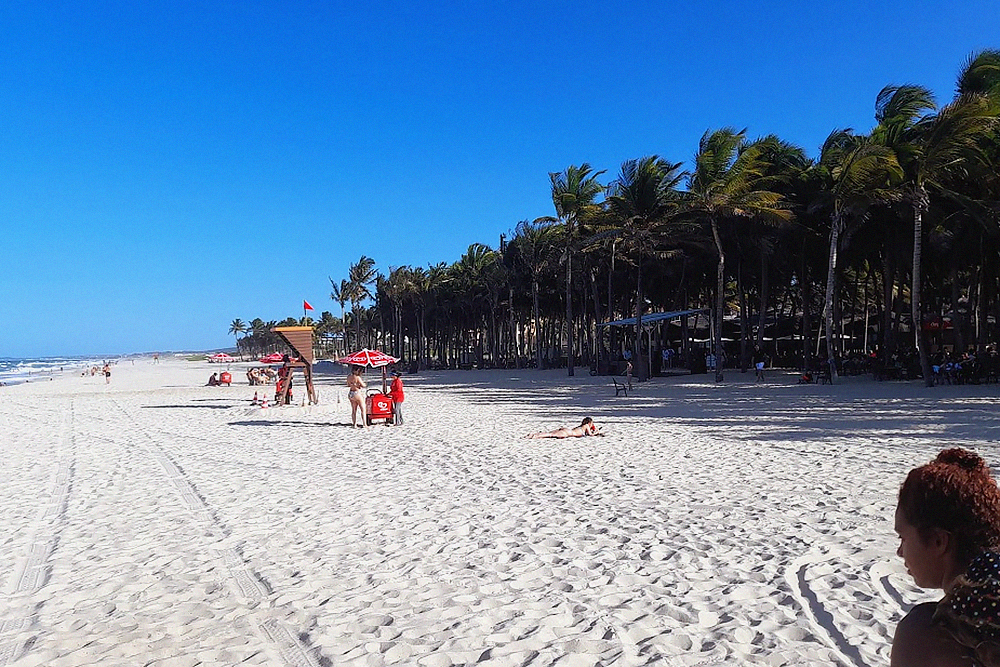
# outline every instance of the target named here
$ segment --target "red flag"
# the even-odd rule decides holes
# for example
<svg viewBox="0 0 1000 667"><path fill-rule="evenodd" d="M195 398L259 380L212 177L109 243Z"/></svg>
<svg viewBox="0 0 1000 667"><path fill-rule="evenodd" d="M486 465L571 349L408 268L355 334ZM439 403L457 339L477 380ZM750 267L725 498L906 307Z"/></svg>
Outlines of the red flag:
<svg viewBox="0 0 1000 667"><path fill-rule="evenodd" d="M313 308L308 302L304 300L303 302L303 306L304 310L313 310Z"/></svg>

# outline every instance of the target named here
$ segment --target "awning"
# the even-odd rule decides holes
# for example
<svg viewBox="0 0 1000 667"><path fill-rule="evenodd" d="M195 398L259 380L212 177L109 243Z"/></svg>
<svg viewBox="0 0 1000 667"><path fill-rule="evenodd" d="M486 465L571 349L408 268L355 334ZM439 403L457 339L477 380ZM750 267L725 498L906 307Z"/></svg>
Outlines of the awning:
<svg viewBox="0 0 1000 667"><path fill-rule="evenodd" d="M654 313L643 315L641 319L643 326L651 325L663 321L667 321L687 316L698 314L706 314L710 313L710 309L692 309L688 310ZM602 323L596 325L602 327L611 326L634 327L636 324L636 317Z"/></svg>
<svg viewBox="0 0 1000 667"><path fill-rule="evenodd" d="M311 366L314 360L312 342L313 328L310 326L289 326L287 327L275 327L271 331L277 334L292 350L298 357L302 361L306 362Z"/></svg>

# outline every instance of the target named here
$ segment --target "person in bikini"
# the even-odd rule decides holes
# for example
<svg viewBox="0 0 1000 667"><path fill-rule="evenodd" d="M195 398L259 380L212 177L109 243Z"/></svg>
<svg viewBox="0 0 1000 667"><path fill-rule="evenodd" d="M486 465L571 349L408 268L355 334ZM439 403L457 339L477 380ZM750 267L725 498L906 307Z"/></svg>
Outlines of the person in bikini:
<svg viewBox="0 0 1000 667"><path fill-rule="evenodd" d="M571 428L563 427L553 431L532 433L525 437L532 439L551 438L558 438L558 439L575 437L596 436L603 436L604 434L599 431L595 423L591 417L585 417L579 426Z"/></svg>
<svg viewBox="0 0 1000 667"><path fill-rule="evenodd" d="M349 388L348 396L352 409L352 425L357 428L366 428L367 424L366 419L364 389L367 386L361 377L361 367L355 366L347 378L346 383ZM360 410L361 421L359 426L357 419L357 415Z"/></svg>

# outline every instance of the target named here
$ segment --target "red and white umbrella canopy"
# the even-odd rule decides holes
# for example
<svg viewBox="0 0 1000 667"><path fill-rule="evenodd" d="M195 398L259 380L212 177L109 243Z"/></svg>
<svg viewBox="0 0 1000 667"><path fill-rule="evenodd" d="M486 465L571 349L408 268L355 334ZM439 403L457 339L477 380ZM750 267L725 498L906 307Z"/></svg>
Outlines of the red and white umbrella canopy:
<svg viewBox="0 0 1000 667"><path fill-rule="evenodd" d="M374 368L383 367L399 361L399 359L379 351L366 348L337 360L339 363L347 365L366 366Z"/></svg>
<svg viewBox="0 0 1000 667"><path fill-rule="evenodd" d="M218 353L208 358L212 361L217 361L221 362L230 361L236 360L231 356L225 353Z"/></svg>

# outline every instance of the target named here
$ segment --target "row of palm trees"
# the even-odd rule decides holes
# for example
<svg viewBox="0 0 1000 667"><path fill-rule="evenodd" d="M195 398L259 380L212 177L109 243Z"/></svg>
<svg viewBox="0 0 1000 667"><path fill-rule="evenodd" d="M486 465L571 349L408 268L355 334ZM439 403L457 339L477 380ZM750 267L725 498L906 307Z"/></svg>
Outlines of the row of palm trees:
<svg viewBox="0 0 1000 667"><path fill-rule="evenodd" d="M416 366L512 365L565 362L572 376L578 355L593 366L612 357L610 337L597 324L629 315L637 320L630 342L638 373L645 374L642 317L652 310L711 309L714 354L723 357L723 321L738 321L738 365L747 368L753 346L765 346L765 330L778 337L777 323L794 321L799 365L809 365L814 356L837 358L866 344L886 359L912 346L929 385L932 380L927 322L952 321L951 343L959 348L995 342L1000 301L1000 50L986 50L972 55L961 69L954 98L939 108L930 90L916 85L886 86L875 100L875 127L866 134L840 128L829 135L816 159L774 135L751 140L744 129L725 128L704 133L690 169L655 155L625 161L615 177L601 184L602 172L585 163L549 175L555 215L520 221L496 248L474 243L454 264L394 267L382 275L371 258L362 256L343 281L331 281L331 298L340 305L340 317L324 312L317 325L318 345L332 355L362 346L385 348ZM257 319L241 331L236 320L230 330L246 350L264 350L273 342ZM715 380L725 379L720 363Z"/></svg>

